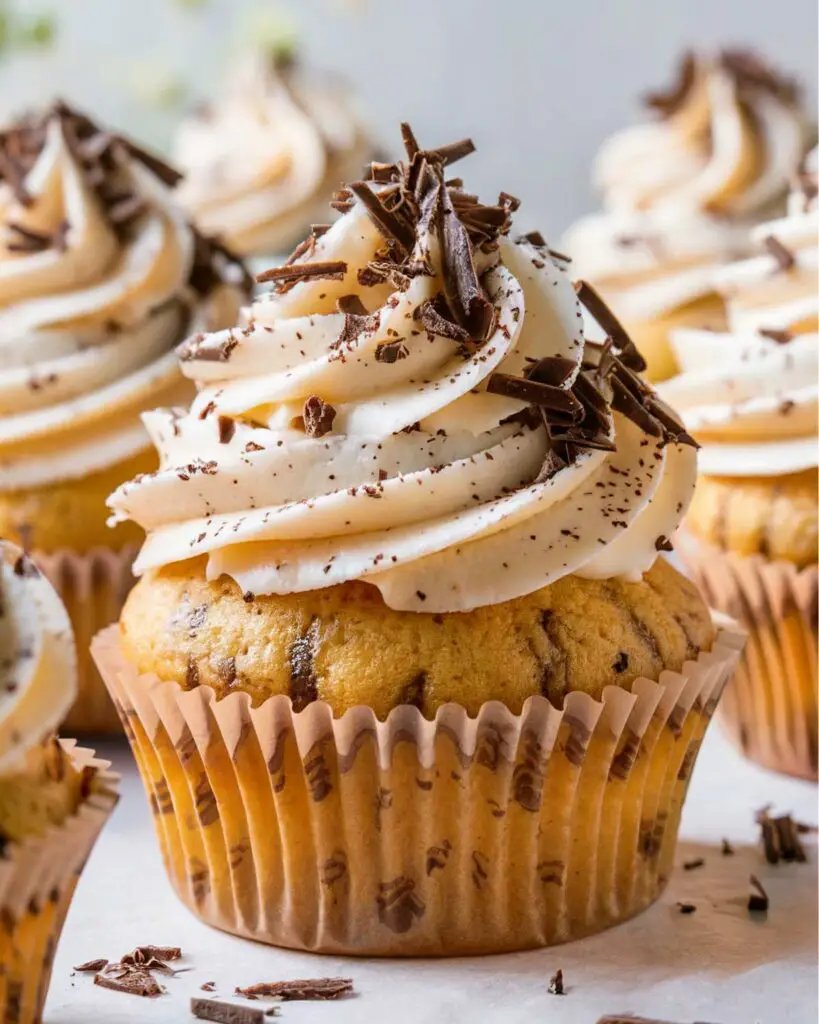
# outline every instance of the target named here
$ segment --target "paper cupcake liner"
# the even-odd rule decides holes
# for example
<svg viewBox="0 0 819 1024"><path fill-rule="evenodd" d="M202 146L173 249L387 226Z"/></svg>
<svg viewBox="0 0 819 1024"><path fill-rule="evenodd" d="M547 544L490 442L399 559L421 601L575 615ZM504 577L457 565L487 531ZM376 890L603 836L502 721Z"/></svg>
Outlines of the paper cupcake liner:
<svg viewBox="0 0 819 1024"><path fill-rule="evenodd" d="M58 592L67 608L75 633L78 661L78 697L61 729L68 734L121 734L122 728L119 718L90 654L91 641L98 631L118 619L125 600L134 584L131 568L138 549L135 545L127 545L119 551L96 547L83 555L64 549L50 554L34 551L32 556Z"/></svg>
<svg viewBox="0 0 819 1024"><path fill-rule="evenodd" d="M749 759L772 770L815 781L819 776L819 710L817 674L817 609L819 589L819 567L813 566L799 570L790 562L769 560L759 555L745 556L719 550L683 532L676 543L679 553L711 605L741 622L749 634L748 644L733 681L722 703L720 719L729 736Z"/></svg>
<svg viewBox="0 0 819 1024"><path fill-rule="evenodd" d="M107 770L110 763L95 759L92 751L76 747L73 741L62 741L76 768L93 770L89 793L74 816L58 827L54 827L41 837L7 844L0 858L0 1020L7 1024L40 1024L55 952L78 878L102 828L117 802L118 777Z"/></svg>
<svg viewBox="0 0 819 1024"><path fill-rule="evenodd" d="M119 708L144 781L170 878L181 900L208 924L255 940L305 950L358 955L447 955L486 953L548 945L595 932L634 915L658 897L671 871L681 809L702 736L741 649L742 637L731 627L720 632L714 649L657 682L637 679L630 692L610 686L600 702L579 691L568 695L561 710L539 696L529 698L518 716L496 701L485 704L475 719L451 703L428 722L413 706L399 706L381 723L369 708L355 707L336 720L327 704L320 701L295 714L287 696L272 697L254 709L247 694L236 693L218 701L209 687L190 690L137 672L121 652L117 626L97 636L92 652Z"/></svg>

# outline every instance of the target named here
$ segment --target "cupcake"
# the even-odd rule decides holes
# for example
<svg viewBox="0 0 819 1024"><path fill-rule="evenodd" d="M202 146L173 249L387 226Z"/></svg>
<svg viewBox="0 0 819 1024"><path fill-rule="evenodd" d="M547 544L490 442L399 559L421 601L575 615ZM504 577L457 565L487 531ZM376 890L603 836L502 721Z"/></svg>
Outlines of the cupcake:
<svg viewBox="0 0 819 1024"><path fill-rule="evenodd" d="M95 641L95 656L129 731L174 886L187 905L212 925L255 939L296 948L371 955L444 955L528 948L596 932L637 912L656 899L669 877L683 798L705 728L737 655L737 632L717 627L694 586L658 556L685 512L695 484L696 448L675 415L638 376L643 359L591 287L571 285L562 261L537 233L511 240L513 197L486 205L464 189L449 167L474 149L469 140L424 151L404 125L405 162L381 166L340 193L341 219L300 246L237 330L196 336L180 348L182 371L203 388L184 419L151 412L146 423L160 451L161 470L121 487L111 498L116 520L137 519L149 533L136 565L142 575L119 621ZM613 340L600 346L584 342L581 302L603 321Z"/></svg>
<svg viewBox="0 0 819 1024"><path fill-rule="evenodd" d="M728 306L729 332L684 331L673 339L682 373L664 385L664 395L681 409L687 424L703 442L702 475L686 523L682 552L712 605L742 620L750 635L745 657L723 705L723 720L732 738L749 758L772 769L817 780L817 609L818 509L817 405L819 401L819 211L814 150L790 199L788 217L761 226L756 233L759 255L721 271L715 282Z"/></svg>
<svg viewBox="0 0 819 1024"><path fill-rule="evenodd" d="M356 112L345 83L333 77L305 73L290 56L277 58L262 50L246 54L221 96L204 106L179 127L174 157L186 175L179 189L179 199L204 231L218 235L235 251L264 267L280 261L315 221L326 219L327 205L338 182L358 177L374 149Z"/></svg>
<svg viewBox="0 0 819 1024"><path fill-rule="evenodd" d="M76 657L68 614L54 590L27 556L8 542L0 540L0 921L0 1019L21 1024L39 1024L49 982L53 958L77 880L100 830L116 802L115 778L106 771L107 763L96 761L91 752L54 739L54 733L76 696Z"/></svg>
<svg viewBox="0 0 819 1024"><path fill-rule="evenodd" d="M172 197L177 174L130 142L100 127L60 102L43 114L20 123L1 134L2 178L0 185L0 535L16 540L31 552L58 588L73 620L79 651L79 699L66 724L72 730L97 731L120 726L86 652L97 629L117 618L124 594L131 584L130 564L142 534L131 523L107 531L105 498L119 482L157 466L138 414L147 407L188 403L192 388L179 373L173 347L193 329L211 329L233 323L248 288L242 268L220 247L209 242L191 228Z"/></svg>
<svg viewBox="0 0 819 1024"><path fill-rule="evenodd" d="M688 326L725 328L725 312L721 297L713 284L714 269L748 252L753 225L784 212L788 182L799 165L808 143L809 129L796 87L752 53L725 50L714 56L690 53L683 58L676 82L668 92L648 95L644 101L656 119L620 132L606 142L596 160L595 179L604 199L604 212L583 218L570 230L561 247L574 257L578 272L590 278L616 311L647 359L650 380L665 380L677 371L669 338L671 330Z"/></svg>

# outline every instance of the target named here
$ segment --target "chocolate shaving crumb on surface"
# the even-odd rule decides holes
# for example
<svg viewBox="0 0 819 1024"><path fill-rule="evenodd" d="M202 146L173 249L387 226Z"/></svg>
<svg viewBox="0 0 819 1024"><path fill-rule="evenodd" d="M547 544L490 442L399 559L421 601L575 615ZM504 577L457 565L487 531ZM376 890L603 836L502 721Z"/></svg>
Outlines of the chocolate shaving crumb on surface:
<svg viewBox="0 0 819 1024"><path fill-rule="evenodd" d="M77 972L91 972L96 973L100 971L108 965L109 961L103 958L92 960L76 966L72 969Z"/></svg>
<svg viewBox="0 0 819 1024"><path fill-rule="evenodd" d="M770 805L760 809L756 815L756 821L760 828L760 836L766 859L770 864L777 864L781 861L803 863L807 861L806 851L799 837L800 831L798 825L790 815L773 817L769 814Z"/></svg>
<svg viewBox="0 0 819 1024"><path fill-rule="evenodd" d="M190 1005L191 1014L197 1019L212 1022L216 1024L264 1024L266 1015L264 1011L257 1007L249 1007L201 997L192 997Z"/></svg>
<svg viewBox="0 0 819 1024"><path fill-rule="evenodd" d="M788 271L794 267L796 262L794 254L778 239L774 236L770 235L763 238L763 244L768 253L775 259L777 266L777 271L784 272Z"/></svg>
<svg viewBox="0 0 819 1024"><path fill-rule="evenodd" d="M683 866L684 870L688 871L695 870L704 866L705 864L705 858L699 857L684 862Z"/></svg>
<svg viewBox="0 0 819 1024"><path fill-rule="evenodd" d="M762 884L756 876L752 874L750 877L750 883L752 890L748 899L748 910L752 913L756 913L767 914L769 907L769 898L767 893Z"/></svg>
<svg viewBox="0 0 819 1024"><path fill-rule="evenodd" d="M335 1000L352 994L354 990L352 978L317 978L256 984L244 989L237 987L235 993L249 999L273 998L285 1001L308 1000Z"/></svg>
<svg viewBox="0 0 819 1024"><path fill-rule="evenodd" d="M142 997L153 998L163 994L165 990L146 969L133 966L110 965L102 972L97 974L94 979L94 984L99 986L117 991Z"/></svg>
<svg viewBox="0 0 819 1024"><path fill-rule="evenodd" d="M723 838L721 844L721 852L722 856L732 856L735 854L735 850L727 838Z"/></svg>
<svg viewBox="0 0 819 1024"><path fill-rule="evenodd" d="M304 403L303 414L306 434L312 438L319 438L329 433L332 429L336 414L334 407L317 396L312 396Z"/></svg>
<svg viewBox="0 0 819 1024"><path fill-rule="evenodd" d="M684 915L690 915L696 912L696 905L689 902L685 902L677 901L677 907L680 913Z"/></svg>
<svg viewBox="0 0 819 1024"><path fill-rule="evenodd" d="M558 995L565 995L563 971L562 969L558 969L551 979L547 990L549 994Z"/></svg>

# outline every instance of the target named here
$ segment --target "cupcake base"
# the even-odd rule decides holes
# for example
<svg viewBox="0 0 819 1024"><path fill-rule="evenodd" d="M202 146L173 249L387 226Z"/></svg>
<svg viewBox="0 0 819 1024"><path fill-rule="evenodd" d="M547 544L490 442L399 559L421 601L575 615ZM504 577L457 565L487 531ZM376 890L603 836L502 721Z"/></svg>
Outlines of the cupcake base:
<svg viewBox="0 0 819 1024"><path fill-rule="evenodd" d="M98 631L118 619L126 598L134 583L131 568L138 549L135 545L128 545L118 551L98 547L85 554L62 550L47 554L36 551L31 555L59 594L69 613L76 640L78 663L78 692L76 701L60 729L68 735L121 734L122 728L117 712L100 677L90 653L91 641Z"/></svg>
<svg viewBox="0 0 819 1024"><path fill-rule="evenodd" d="M774 771L814 781L819 777L819 687L817 667L817 610L819 590L819 566L799 570L790 562L769 560L759 555L743 556L719 550L682 531L677 540L677 550L711 605L740 621L749 633L747 648L721 705L720 720L733 743L751 760Z"/></svg>
<svg viewBox="0 0 819 1024"><path fill-rule="evenodd" d="M446 705L431 722L405 704L380 723L371 710L357 706L336 720L327 705L318 701L295 714L288 697L273 697L254 709L247 694L236 693L218 701L207 686L191 690L138 673L122 654L116 626L96 638L92 653L117 704L145 784L170 878L183 903L210 925L256 940L298 949L354 955L431 956L489 953L551 945L596 932L637 914L660 895L670 875L683 800L702 737L741 650L742 636L730 628L720 632L713 650L656 682L638 678L630 692L611 687L600 701L572 692L559 710L542 697L531 697L517 717L497 702L486 703L473 720L457 705Z"/></svg>
<svg viewBox="0 0 819 1024"><path fill-rule="evenodd" d="M117 802L116 777L107 771L108 763L95 760L92 752L73 746L73 740L63 742L77 770L90 770L89 792L77 812L61 826L52 828L43 836L9 844L0 854L0 1021L16 1024L40 1024L57 944L79 876L101 829Z"/></svg>

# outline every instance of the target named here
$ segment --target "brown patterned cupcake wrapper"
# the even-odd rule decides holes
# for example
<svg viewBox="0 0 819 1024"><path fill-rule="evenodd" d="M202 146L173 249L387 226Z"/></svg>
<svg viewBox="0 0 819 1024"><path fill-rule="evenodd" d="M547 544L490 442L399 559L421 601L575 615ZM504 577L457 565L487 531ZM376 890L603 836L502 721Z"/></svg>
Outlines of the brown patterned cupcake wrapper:
<svg viewBox="0 0 819 1024"><path fill-rule="evenodd" d="M819 715L817 657L817 603L819 592L819 567L812 566L799 570L790 562L769 560L759 555L741 556L708 545L683 532L677 540L678 551L711 605L737 620L748 630L749 640L732 684L727 690L721 708L721 720L730 737L748 758L772 770L816 781L819 776Z"/></svg>
<svg viewBox="0 0 819 1024"><path fill-rule="evenodd" d="M98 631L118 619L125 600L134 583L131 567L138 549L131 544L118 551L98 547L83 555L65 549L50 554L34 551L32 557L51 581L66 606L72 622L77 644L79 689L77 699L61 730L68 734L121 734L122 728L119 718L90 654L91 641Z"/></svg>
<svg viewBox="0 0 819 1024"><path fill-rule="evenodd" d="M8 843L0 856L0 1020L7 1024L39 1024L50 978L54 954L77 881L101 829L117 802L117 777L108 771L108 762L96 760L92 751L74 746L74 741L62 741L76 768L93 770L89 793L77 812L61 826L52 828L43 837Z"/></svg>
<svg viewBox="0 0 819 1024"><path fill-rule="evenodd" d="M191 690L138 673L122 654L116 626L97 637L92 651L123 718L148 793L170 878L181 899L207 923L252 939L307 950L366 955L447 955L521 949L560 942L603 929L640 911L660 895L671 869L681 808L699 745L721 692L737 661L742 638L728 627L712 651L685 665L683 673L664 672L661 683L639 679L630 692L611 687L600 702L572 692L561 711L541 697L529 698L520 716L491 701L471 720L460 705L447 705L429 722L412 706L397 707L383 723L368 708L356 707L337 720L323 701L294 714L289 698L277 695L253 709L247 694L236 693L218 702L207 686Z"/></svg>

